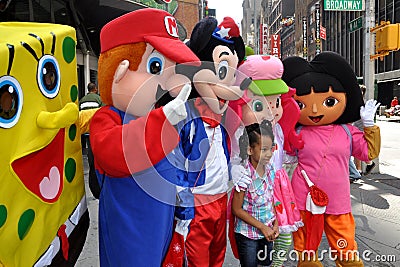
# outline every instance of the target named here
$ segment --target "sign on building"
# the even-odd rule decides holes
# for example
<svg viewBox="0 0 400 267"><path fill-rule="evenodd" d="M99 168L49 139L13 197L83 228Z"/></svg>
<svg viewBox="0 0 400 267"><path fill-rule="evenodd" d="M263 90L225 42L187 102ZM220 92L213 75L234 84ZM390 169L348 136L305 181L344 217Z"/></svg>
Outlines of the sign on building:
<svg viewBox="0 0 400 267"><path fill-rule="evenodd" d="M364 11L365 9L365 0L324 0L324 10L327 11Z"/></svg>
<svg viewBox="0 0 400 267"><path fill-rule="evenodd" d="M321 46L320 31L320 6L317 2L317 4L315 4L315 21L316 43L316 55L320 54L321 50Z"/></svg>
<svg viewBox="0 0 400 267"><path fill-rule="evenodd" d="M267 24L263 24L263 28L262 41L262 46L261 53L264 54L268 54L268 26Z"/></svg>
<svg viewBox="0 0 400 267"><path fill-rule="evenodd" d="M308 51L307 34L307 17L303 16L302 21L303 38L303 58L306 59L308 58Z"/></svg>
<svg viewBox="0 0 400 267"><path fill-rule="evenodd" d="M274 34L272 35L271 36L271 54L276 57L281 58L281 41L280 34Z"/></svg>
<svg viewBox="0 0 400 267"><path fill-rule="evenodd" d="M321 25L320 28L320 38L324 40L326 40L326 28Z"/></svg>
<svg viewBox="0 0 400 267"><path fill-rule="evenodd" d="M261 54L263 53L264 46L263 39L264 37L263 24L260 24L259 35L259 49L258 53Z"/></svg>

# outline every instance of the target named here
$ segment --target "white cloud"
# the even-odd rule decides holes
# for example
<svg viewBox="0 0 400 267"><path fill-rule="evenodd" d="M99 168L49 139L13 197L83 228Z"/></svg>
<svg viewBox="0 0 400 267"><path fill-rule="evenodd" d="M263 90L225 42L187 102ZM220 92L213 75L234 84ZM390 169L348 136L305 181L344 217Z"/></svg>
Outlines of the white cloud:
<svg viewBox="0 0 400 267"><path fill-rule="evenodd" d="M237 23L240 25L243 15L243 11L242 6L243 0L208 0L208 7L214 9L216 9L216 17L219 23L223 20L224 17L228 16L232 17L235 21Z"/></svg>

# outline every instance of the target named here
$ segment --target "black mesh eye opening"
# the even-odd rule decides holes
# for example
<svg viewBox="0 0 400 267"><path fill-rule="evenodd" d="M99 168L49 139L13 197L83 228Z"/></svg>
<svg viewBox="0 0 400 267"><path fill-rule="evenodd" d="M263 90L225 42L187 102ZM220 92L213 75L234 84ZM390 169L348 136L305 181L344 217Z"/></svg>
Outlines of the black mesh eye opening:
<svg viewBox="0 0 400 267"><path fill-rule="evenodd" d="M1 86L0 91L0 117L6 121L10 120L15 117L18 111L19 100L19 96L17 92L17 89L13 87L14 86L10 83L6 83Z"/></svg>

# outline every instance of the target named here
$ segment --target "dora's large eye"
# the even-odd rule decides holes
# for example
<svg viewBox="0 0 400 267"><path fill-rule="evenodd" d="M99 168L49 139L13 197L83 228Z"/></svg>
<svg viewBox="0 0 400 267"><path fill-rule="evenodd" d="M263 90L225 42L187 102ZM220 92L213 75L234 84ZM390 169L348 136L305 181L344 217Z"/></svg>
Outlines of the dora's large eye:
<svg viewBox="0 0 400 267"><path fill-rule="evenodd" d="M161 75L164 69L165 61L165 59L163 55L157 52L152 52L148 58L147 61L147 72L150 74L157 75Z"/></svg>
<svg viewBox="0 0 400 267"><path fill-rule="evenodd" d="M296 100L297 103L300 109L301 110L305 108L305 104L304 104L300 101Z"/></svg>
<svg viewBox="0 0 400 267"><path fill-rule="evenodd" d="M261 112L264 109L262 101L258 100L254 100L256 101L253 101L252 105L253 111L257 112Z"/></svg>
<svg viewBox="0 0 400 267"><path fill-rule="evenodd" d="M23 100L23 96L21 87L18 81L14 78L10 76L4 76L0 78L0 127L5 128L10 128L14 126L18 121L22 110Z"/></svg>
<svg viewBox="0 0 400 267"><path fill-rule="evenodd" d="M220 80L226 79L225 78L227 75L229 68L229 66L228 61L224 60L220 62L219 61L217 72L218 72L218 76Z"/></svg>
<svg viewBox="0 0 400 267"><path fill-rule="evenodd" d="M325 100L323 103L324 106L331 107L335 106L339 101L335 98L334 97L330 97L326 99Z"/></svg>
<svg viewBox="0 0 400 267"><path fill-rule="evenodd" d="M37 75L37 80L39 88L44 96L48 98L53 98L57 96L59 91L60 85L60 72L58 63L55 57L50 55L44 55L39 61Z"/></svg>

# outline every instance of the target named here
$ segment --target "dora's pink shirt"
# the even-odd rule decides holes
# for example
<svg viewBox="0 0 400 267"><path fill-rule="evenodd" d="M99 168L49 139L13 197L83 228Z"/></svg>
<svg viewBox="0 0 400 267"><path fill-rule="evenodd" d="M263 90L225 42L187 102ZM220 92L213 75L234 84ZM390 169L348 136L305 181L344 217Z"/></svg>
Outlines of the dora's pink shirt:
<svg viewBox="0 0 400 267"><path fill-rule="evenodd" d="M292 179L292 185L299 210L306 210L305 206L306 198L309 188L300 171L304 169L313 183L327 193L329 198L329 202L327 206L326 213L335 215L344 214L351 212L350 186L349 177L350 143L350 139L345 130L341 125L327 125L323 126L303 126L300 132L305 145L298 153L298 165L294 172ZM366 140L363 133L354 126L346 124L352 135L352 155L357 158L363 161L368 161L368 149Z"/></svg>

